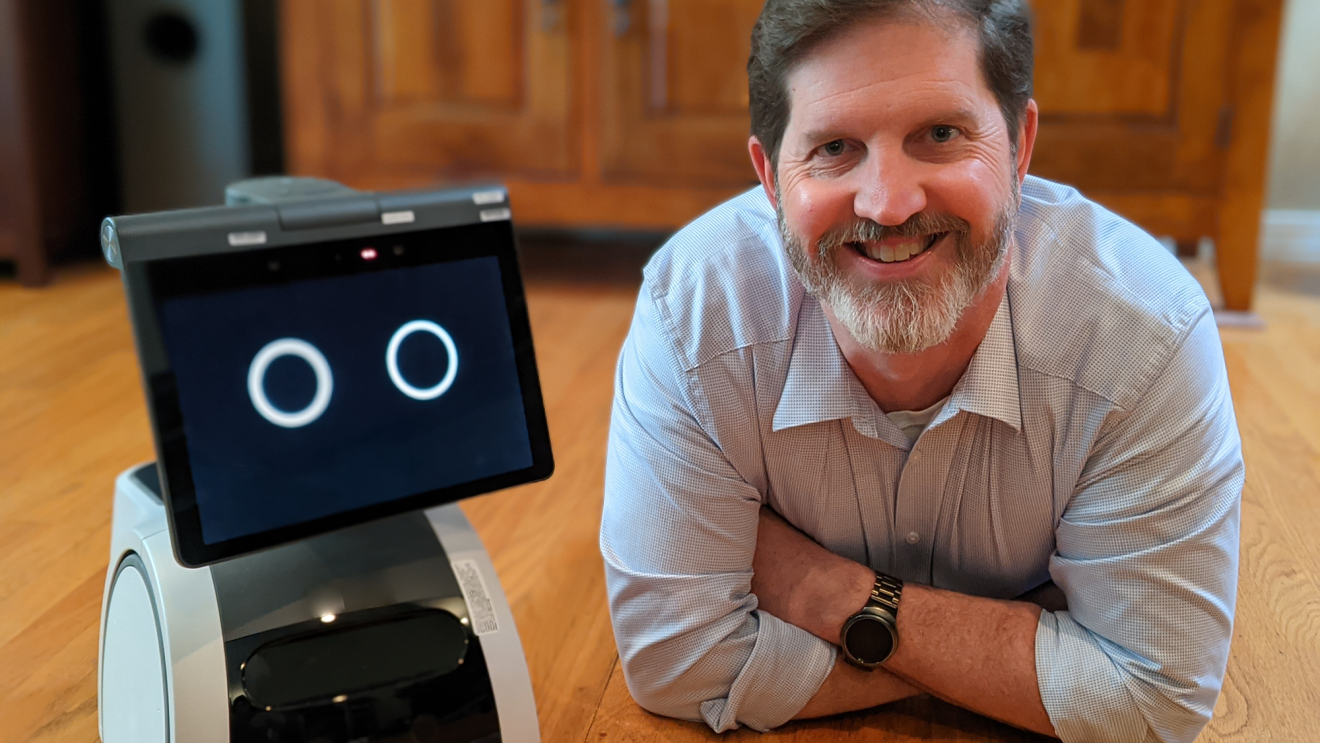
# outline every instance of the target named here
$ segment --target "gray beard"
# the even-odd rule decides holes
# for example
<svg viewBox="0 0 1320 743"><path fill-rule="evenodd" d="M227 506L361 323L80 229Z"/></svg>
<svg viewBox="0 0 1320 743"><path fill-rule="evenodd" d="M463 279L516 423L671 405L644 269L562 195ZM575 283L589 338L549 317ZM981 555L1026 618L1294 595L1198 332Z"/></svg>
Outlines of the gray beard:
<svg viewBox="0 0 1320 743"><path fill-rule="evenodd" d="M964 311L997 276L1007 256L1014 229L1018 202L1016 195L997 215L991 235L981 243L972 242L969 223L954 216L919 213L898 227L885 227L866 219L828 232L815 245L816 260L810 260L802 243L787 227L782 209L777 206L778 224L789 261L807 292L829 307L836 318L863 348L887 354L915 354L948 341ZM954 270L934 283L916 279L886 284L861 283L839 270L835 255L840 250L854 250L849 243L876 240L897 236L927 235L947 231L956 241L958 260Z"/></svg>

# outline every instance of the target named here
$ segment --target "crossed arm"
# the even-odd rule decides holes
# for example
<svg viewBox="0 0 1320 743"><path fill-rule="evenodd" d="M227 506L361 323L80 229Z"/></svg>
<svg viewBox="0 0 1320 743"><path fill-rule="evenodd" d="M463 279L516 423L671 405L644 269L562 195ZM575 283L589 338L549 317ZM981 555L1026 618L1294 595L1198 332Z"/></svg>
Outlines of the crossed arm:
<svg viewBox="0 0 1320 743"><path fill-rule="evenodd" d="M964 708L1028 730L1055 736L1038 688L1035 660L1035 637L1041 608L1033 603L974 597L909 583L904 589L898 616L899 646L883 668L868 673L838 660L820 689L796 717L817 717L876 706L925 691ZM758 596L760 608L827 641L837 644L844 621L866 604L875 576L868 567L829 552L766 508L761 509L753 568L752 591Z"/></svg>

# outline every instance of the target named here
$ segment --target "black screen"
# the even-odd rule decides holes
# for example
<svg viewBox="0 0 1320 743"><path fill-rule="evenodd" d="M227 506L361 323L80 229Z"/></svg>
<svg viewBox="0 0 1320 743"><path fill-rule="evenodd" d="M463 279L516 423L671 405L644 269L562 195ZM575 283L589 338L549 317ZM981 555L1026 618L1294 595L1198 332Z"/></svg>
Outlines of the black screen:
<svg viewBox="0 0 1320 743"><path fill-rule="evenodd" d="M430 493L429 505L549 474L535 462L538 448L548 449L529 338L515 338L515 329L527 333L519 281L504 274L517 262L476 249L451 260L433 260L442 250L424 237L410 241L407 255L355 244L300 248L232 258L205 257L211 264L174 265L153 275L159 326L171 371L155 383L157 428L176 417L181 436L160 436L179 541L199 538L208 560L308 535L297 526L319 523L318 532L345 523L344 514L385 515L381 508Z"/></svg>

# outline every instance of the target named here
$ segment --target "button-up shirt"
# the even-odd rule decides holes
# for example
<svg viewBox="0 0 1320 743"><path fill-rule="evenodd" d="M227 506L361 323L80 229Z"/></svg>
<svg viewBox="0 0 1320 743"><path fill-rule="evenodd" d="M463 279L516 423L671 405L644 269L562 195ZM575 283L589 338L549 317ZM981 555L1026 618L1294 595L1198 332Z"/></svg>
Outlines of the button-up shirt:
<svg viewBox="0 0 1320 743"><path fill-rule="evenodd" d="M601 539L614 630L628 686L641 705L659 714L704 721L715 730L772 728L792 718L814 695L834 665L836 647L760 609L750 587L760 507L769 506L830 551L903 579L963 593L1008 599L1052 579L1068 598L1068 610L1040 614L1035 646L1038 682L1046 710L1063 741L1191 741L1209 719L1225 672L1235 602L1242 458L1221 348L1211 309L1200 287L1162 246L1142 231L1064 186L1029 177L1024 185L1006 292L988 331L948 401L912 443L867 394L840 351L819 302L805 292L786 260L772 207L758 188L718 207L674 236L647 266L631 330L619 359L608 455Z"/></svg>

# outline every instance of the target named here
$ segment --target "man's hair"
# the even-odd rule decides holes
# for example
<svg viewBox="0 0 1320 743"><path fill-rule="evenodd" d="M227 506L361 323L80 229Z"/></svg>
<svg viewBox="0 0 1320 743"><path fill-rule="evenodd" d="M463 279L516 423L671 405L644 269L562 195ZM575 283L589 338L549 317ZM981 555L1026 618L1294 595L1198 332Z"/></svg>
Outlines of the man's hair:
<svg viewBox="0 0 1320 743"><path fill-rule="evenodd" d="M862 21L876 19L910 20L916 18L937 23L952 16L979 33L980 67L988 88L993 92L1006 123L1011 143L1015 151L1019 127L1032 91L1033 47L1030 12L1024 0L767 0L752 32L748 70L751 129L776 165L790 110L787 76L794 66L816 46Z"/></svg>

